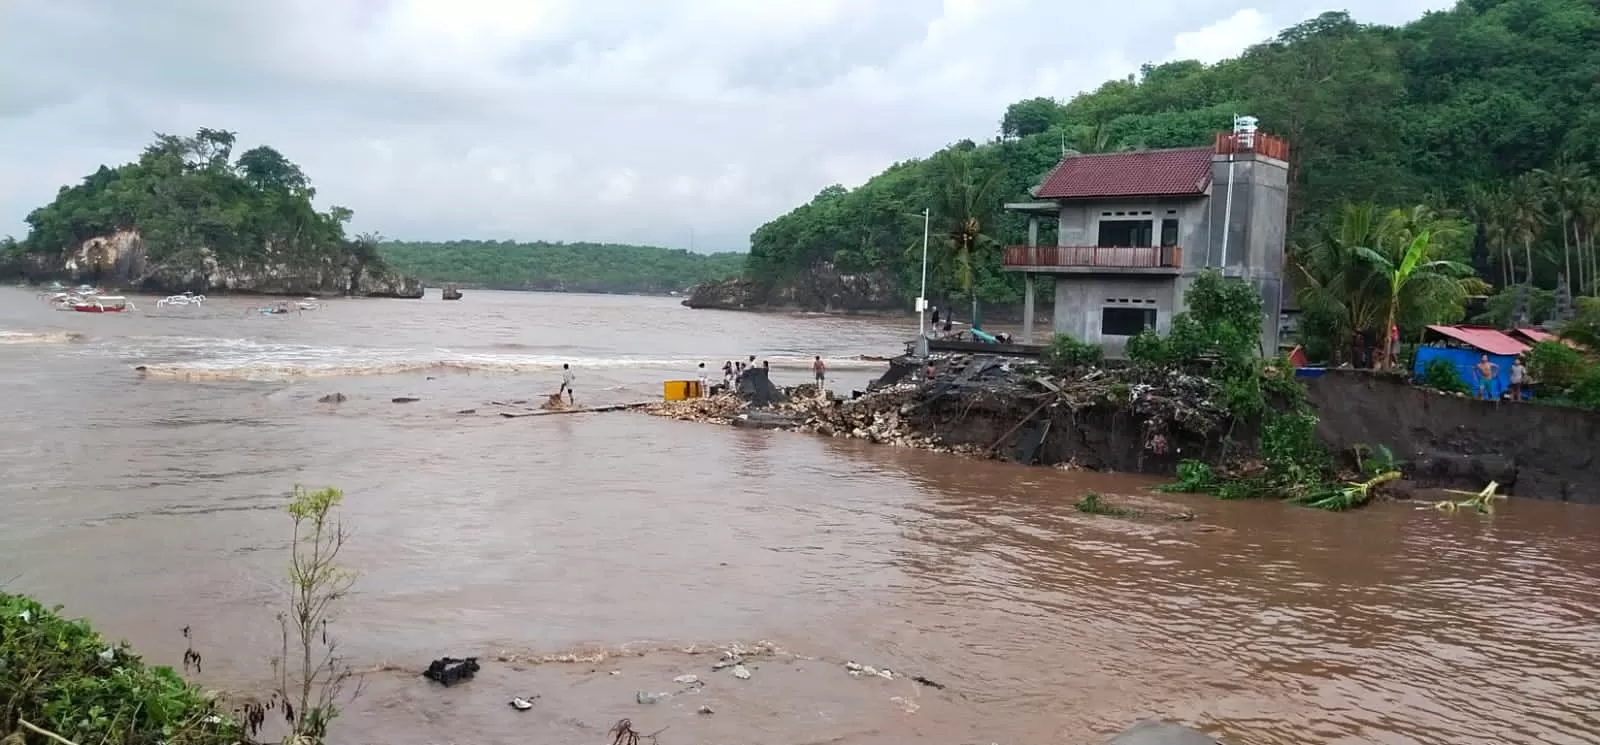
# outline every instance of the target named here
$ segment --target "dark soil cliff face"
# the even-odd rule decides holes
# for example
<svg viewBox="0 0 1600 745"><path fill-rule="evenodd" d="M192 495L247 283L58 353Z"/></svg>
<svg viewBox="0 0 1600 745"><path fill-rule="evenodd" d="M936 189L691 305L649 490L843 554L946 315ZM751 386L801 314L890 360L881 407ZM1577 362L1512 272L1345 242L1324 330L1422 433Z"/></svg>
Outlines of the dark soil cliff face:
<svg viewBox="0 0 1600 745"><path fill-rule="evenodd" d="M1409 461L1407 470L1419 485L1478 490L1492 479L1520 497L1600 504L1600 460L1594 455L1600 444L1600 413L1540 405L1485 402L1418 389L1400 380L1353 371L1332 370L1309 383L1310 395L1320 418L1317 434L1332 447L1348 450L1358 445L1391 447L1397 457Z"/></svg>

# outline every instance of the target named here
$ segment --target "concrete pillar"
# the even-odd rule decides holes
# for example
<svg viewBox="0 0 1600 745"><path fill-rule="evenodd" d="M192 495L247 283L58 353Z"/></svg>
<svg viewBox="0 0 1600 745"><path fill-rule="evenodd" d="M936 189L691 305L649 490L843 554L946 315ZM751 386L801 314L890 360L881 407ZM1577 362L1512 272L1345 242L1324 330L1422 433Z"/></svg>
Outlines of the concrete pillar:
<svg viewBox="0 0 1600 745"><path fill-rule="evenodd" d="M1035 249L1038 245L1038 235L1039 221L1037 215L1031 214L1028 217L1028 236L1029 258L1033 263L1037 263L1037 253Z"/></svg>
<svg viewBox="0 0 1600 745"><path fill-rule="evenodd" d="M1032 273L1024 273L1024 296L1022 344L1034 344L1035 302L1035 287ZM1036 230L1030 230L1030 238L1036 238ZM1036 223L1036 219L1029 222Z"/></svg>

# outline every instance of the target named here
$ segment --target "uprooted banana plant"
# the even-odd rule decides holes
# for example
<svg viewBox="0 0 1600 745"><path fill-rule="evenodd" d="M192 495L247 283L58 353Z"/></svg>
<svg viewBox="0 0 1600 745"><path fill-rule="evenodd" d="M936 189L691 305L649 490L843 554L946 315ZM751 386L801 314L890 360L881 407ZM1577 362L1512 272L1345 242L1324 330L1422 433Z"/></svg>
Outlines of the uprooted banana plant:
<svg viewBox="0 0 1600 745"><path fill-rule="evenodd" d="M1434 504L1434 508L1439 510L1453 513L1463 509L1470 509L1482 514L1492 514L1494 510L1493 503L1498 500L1507 500L1506 496L1498 493L1499 486L1497 482L1492 481L1485 487L1477 493L1458 490L1446 490L1451 493L1467 495L1468 499L1456 501L1444 500Z"/></svg>
<svg viewBox="0 0 1600 745"><path fill-rule="evenodd" d="M1374 489L1383 484L1399 479L1402 473L1396 470L1380 473L1365 481L1348 481L1345 486L1336 488L1307 503L1311 507L1333 511L1353 509L1364 505L1372 499Z"/></svg>

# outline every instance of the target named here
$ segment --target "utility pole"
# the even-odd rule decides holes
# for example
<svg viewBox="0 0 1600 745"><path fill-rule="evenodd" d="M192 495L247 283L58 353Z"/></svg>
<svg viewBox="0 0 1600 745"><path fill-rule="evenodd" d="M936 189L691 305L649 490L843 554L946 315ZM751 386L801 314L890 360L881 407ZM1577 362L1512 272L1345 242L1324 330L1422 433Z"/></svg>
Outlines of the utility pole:
<svg viewBox="0 0 1600 745"><path fill-rule="evenodd" d="M916 356L920 359L926 359L929 353L926 332L927 304L926 295L929 233L931 214L930 208L925 208L923 212L924 220L924 231L922 251L921 286L916 304L916 308L919 316L919 328L915 351Z"/></svg>

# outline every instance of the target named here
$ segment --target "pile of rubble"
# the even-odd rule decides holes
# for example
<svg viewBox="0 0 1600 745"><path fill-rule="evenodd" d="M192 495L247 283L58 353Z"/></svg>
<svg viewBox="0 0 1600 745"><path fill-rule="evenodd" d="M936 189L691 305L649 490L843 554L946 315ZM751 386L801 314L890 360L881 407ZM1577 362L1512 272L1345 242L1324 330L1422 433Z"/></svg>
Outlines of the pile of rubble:
<svg viewBox="0 0 1600 745"><path fill-rule="evenodd" d="M653 403L643 409L650 415L685 421L694 421L721 424L729 424L749 407L749 402L740 396L732 394L724 394L713 397L665 401Z"/></svg>
<svg viewBox="0 0 1600 745"><path fill-rule="evenodd" d="M1060 416L1075 417L1092 408L1132 416L1146 436L1146 446L1160 453L1175 430L1202 435L1220 431L1228 420L1220 387L1209 379L1174 371L1162 373L1129 369L1095 368L1073 376L1055 376L1038 365L989 355L943 357L924 367L900 366L855 398L841 400L807 385L776 392L769 406L755 406L749 397L735 394L652 404L646 410L649 414L682 420L784 429L937 451L976 453L1010 440L1025 426ZM971 416L985 416L1000 434L996 442L972 442L974 434L967 422Z"/></svg>

